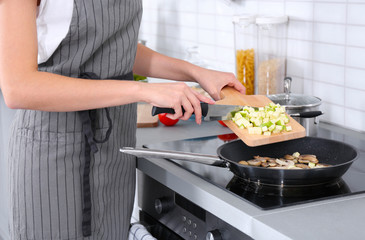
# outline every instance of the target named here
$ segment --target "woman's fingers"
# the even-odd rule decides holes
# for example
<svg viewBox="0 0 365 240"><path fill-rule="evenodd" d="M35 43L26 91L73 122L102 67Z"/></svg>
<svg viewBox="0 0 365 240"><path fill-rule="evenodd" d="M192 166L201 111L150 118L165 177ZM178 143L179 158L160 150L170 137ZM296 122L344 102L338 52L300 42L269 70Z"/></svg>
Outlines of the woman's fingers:
<svg viewBox="0 0 365 240"><path fill-rule="evenodd" d="M193 91L196 97L202 102L204 102L210 104L215 104L215 101L209 97L205 96L201 94L196 91Z"/></svg>
<svg viewBox="0 0 365 240"><path fill-rule="evenodd" d="M198 98L195 94L195 91L188 87L186 87L184 92L184 96L182 99L181 104L185 111L185 112L181 118L179 118L183 120L187 120L192 116L190 115L195 114L196 123L201 124L201 118L202 118L200 102Z"/></svg>
<svg viewBox="0 0 365 240"><path fill-rule="evenodd" d="M193 109L195 116L196 122L197 124L201 124L202 118L202 112L201 108L200 101L195 94L195 91L191 89L190 90L190 101L192 104Z"/></svg>
<svg viewBox="0 0 365 240"><path fill-rule="evenodd" d="M233 81L228 83L227 85L231 87L233 87L238 91L243 94L246 94L246 89L238 80L234 79Z"/></svg>
<svg viewBox="0 0 365 240"><path fill-rule="evenodd" d="M214 101L198 93L189 87L184 83L173 83L171 84L157 84L153 86L149 86L153 89L155 88L152 101L149 101L151 104L160 107L164 107L173 108L175 112L174 114L168 114L167 117L174 119L188 120L192 114L195 114L196 122L200 125L202 117L200 101L201 101L213 104ZM182 110L183 107L184 113Z"/></svg>

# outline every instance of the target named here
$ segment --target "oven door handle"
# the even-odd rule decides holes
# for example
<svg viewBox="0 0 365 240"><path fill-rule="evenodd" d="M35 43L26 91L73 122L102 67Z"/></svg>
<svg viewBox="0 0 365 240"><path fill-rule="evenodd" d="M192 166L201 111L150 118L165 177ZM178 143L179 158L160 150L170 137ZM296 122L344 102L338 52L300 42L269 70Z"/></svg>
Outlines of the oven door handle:
<svg viewBox="0 0 365 240"><path fill-rule="evenodd" d="M218 157L219 156L212 155L192 153L188 153L175 151L157 150L142 148L141 148L124 147L120 149L120 152L133 155L138 157L151 158L156 158L171 159L187 161L199 163L207 165L218 166L227 166L227 162L223 160Z"/></svg>

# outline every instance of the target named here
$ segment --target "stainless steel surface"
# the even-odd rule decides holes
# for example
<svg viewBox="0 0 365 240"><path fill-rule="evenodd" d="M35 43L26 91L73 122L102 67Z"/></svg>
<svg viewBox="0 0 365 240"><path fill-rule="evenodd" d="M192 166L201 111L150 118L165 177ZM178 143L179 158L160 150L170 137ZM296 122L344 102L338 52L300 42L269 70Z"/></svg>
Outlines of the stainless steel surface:
<svg viewBox="0 0 365 240"><path fill-rule="evenodd" d="M313 96L299 94L295 94L289 93L291 94L277 94L268 96L270 100L283 106L285 105L286 111L289 115L312 111L320 111L321 99ZM318 124L317 117L309 118L293 117L296 121L300 123L306 130L306 136L315 136L317 132Z"/></svg>
<svg viewBox="0 0 365 240"><path fill-rule="evenodd" d="M226 105L219 105L215 104L211 105L209 103L208 107L208 111L207 114L204 118L205 121L222 120L227 120L229 117L230 112L243 107L244 106Z"/></svg>
<svg viewBox="0 0 365 240"><path fill-rule="evenodd" d="M285 101L289 101L290 97L291 86L292 78L290 77L286 77L284 80L284 90L285 98L284 96Z"/></svg>
<svg viewBox="0 0 365 240"><path fill-rule="evenodd" d="M278 209L264 211L257 208L219 187L186 170L176 163L154 158L139 158L138 163L138 175L145 175L177 193L199 206L214 216L218 216L224 222L235 229L255 239L332 239L365 239L365 230L363 226L365 219L365 194L361 194L331 199ZM166 141L229 133L228 129L212 122L206 122L199 126L184 121L181 126L174 128L166 128L146 129L136 134L144 137L144 142L138 144L151 143L158 141ZM341 128L320 122L318 134L322 137L347 142L360 150L365 155L365 134ZM218 181L222 178L229 180L233 174L225 169L187 162L181 162L182 165L186 164L193 165L192 170L200 170L203 175ZM353 164L357 174L362 174L365 170L361 168L360 161L364 161L365 157ZM156 190L147 187L146 193L140 188L138 189L144 195ZM358 188L363 187L363 182L358 182ZM152 211L156 211L152 203ZM223 238L227 239L241 239L239 238ZM205 235L202 235L200 239L204 239ZM208 230L218 229L215 227ZM185 226L187 232L190 230Z"/></svg>
<svg viewBox="0 0 365 240"><path fill-rule="evenodd" d="M156 150L141 148L124 147L120 149L120 152L133 155L138 157L142 157L163 158L181 160L189 161L208 165L219 166L224 165L227 163L226 162L222 160L217 156L205 154L188 153L184 152L170 151Z"/></svg>

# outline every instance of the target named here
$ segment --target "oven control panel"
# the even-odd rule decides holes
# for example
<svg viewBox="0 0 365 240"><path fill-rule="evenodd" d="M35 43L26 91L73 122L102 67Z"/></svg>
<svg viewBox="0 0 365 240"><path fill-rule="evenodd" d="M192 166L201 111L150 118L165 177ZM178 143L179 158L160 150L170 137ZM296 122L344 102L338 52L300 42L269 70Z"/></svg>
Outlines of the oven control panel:
<svg viewBox="0 0 365 240"><path fill-rule="evenodd" d="M190 240L208 240L251 239L250 237L225 222L192 202L153 179L143 173L139 173L138 184L139 182L139 205L141 209L163 225L178 235L183 239Z"/></svg>

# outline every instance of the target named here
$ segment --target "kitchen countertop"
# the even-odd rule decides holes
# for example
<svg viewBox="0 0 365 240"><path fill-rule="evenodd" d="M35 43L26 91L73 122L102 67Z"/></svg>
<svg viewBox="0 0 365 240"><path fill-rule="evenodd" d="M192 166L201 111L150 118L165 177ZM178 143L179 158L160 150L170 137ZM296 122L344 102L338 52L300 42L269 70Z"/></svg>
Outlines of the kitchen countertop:
<svg viewBox="0 0 365 240"><path fill-rule="evenodd" d="M255 239L361 239L365 239L365 194L360 194L319 201L270 210L262 210L236 197L232 194L211 184L174 163L170 161L151 158L147 159L141 158L138 162L138 169L159 181L208 211L215 215L224 216L223 220ZM181 121L173 127L166 127L161 124L155 128L142 128L137 130L137 147L145 144L208 136L231 133L229 129L221 126L218 122L203 122L201 126L189 121ZM344 141L354 146L361 152L365 152L365 134L356 132L326 124L320 122L320 128L324 130L320 136ZM240 221L233 221L233 219L240 219ZM359 159L365 161L363 158Z"/></svg>

